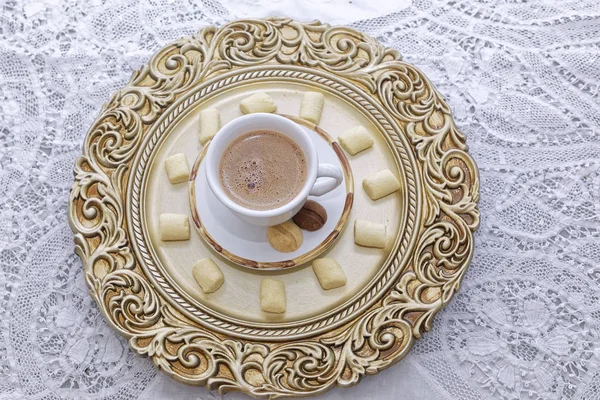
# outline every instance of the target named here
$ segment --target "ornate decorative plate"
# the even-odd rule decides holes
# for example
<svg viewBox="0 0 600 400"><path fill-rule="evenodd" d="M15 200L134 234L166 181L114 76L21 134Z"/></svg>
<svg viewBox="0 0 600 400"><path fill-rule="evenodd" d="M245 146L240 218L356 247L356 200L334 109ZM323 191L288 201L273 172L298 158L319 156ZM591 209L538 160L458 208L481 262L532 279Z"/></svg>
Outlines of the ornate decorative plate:
<svg viewBox="0 0 600 400"><path fill-rule="evenodd" d="M306 24L286 19L236 21L219 28L209 27L163 48L105 106L86 137L83 153L75 166L75 181L70 197L69 218L90 291L107 320L138 353L150 356L158 367L180 381L222 391L239 390L258 397L300 396L324 392L333 386L352 386L366 374L374 374L406 356L415 339L430 328L433 319L458 289L473 253L473 231L478 225L479 178L477 168L443 98L419 70L402 61L399 54L358 31L317 22ZM195 234L189 242L159 242L156 217L162 212L190 213L186 185L169 186L164 172L163 159L176 152L184 152L193 161L201 151L196 130L199 109L217 106L224 122L239 116L239 100L257 90L267 90L277 103L279 113L297 115L302 91L317 90L327 95L321 127L334 136L359 123L374 134L375 146L349 159L357 182L382 168L392 169L401 180L402 190L374 203L359 188L349 220L360 218L387 224L390 245L384 250L355 247L351 230L343 230L327 254L339 260L349 279L345 287L323 292L309 267L257 272L222 260ZM288 301L287 313L277 316L260 313L257 294L261 279L272 274L285 282ZM208 256L218 259L226 279L222 288L209 296L199 291L189 271L196 260Z"/></svg>

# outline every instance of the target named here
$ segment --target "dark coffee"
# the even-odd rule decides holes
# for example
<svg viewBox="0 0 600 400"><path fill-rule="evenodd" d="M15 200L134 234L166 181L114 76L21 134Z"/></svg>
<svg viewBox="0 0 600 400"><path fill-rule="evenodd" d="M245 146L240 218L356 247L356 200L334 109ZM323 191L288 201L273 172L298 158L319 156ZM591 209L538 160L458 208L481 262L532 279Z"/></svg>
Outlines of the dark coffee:
<svg viewBox="0 0 600 400"><path fill-rule="evenodd" d="M226 149L221 157L219 168L219 176L221 185L229 198L236 203L246 208L257 210L268 210L277 208L286 204L294 198L300 192L306 181L307 166L304 153L294 141L279 133L272 131L261 130L247 133L235 139Z"/></svg>

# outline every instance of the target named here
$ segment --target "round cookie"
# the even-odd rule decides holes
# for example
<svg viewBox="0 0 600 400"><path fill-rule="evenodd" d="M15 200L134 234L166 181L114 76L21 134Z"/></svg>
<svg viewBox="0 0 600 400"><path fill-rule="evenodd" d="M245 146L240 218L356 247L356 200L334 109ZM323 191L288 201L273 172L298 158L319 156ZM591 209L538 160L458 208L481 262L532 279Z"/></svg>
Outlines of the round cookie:
<svg viewBox="0 0 600 400"><path fill-rule="evenodd" d="M324 207L318 203L312 200L308 200L300 211L293 217L293 221L302 229L309 231L315 231L323 227L327 220L327 213Z"/></svg>
<svg viewBox="0 0 600 400"><path fill-rule="evenodd" d="M286 253L295 251L302 245L303 239L302 231L300 229L291 219L281 224L269 227L267 233L268 241L275 250Z"/></svg>

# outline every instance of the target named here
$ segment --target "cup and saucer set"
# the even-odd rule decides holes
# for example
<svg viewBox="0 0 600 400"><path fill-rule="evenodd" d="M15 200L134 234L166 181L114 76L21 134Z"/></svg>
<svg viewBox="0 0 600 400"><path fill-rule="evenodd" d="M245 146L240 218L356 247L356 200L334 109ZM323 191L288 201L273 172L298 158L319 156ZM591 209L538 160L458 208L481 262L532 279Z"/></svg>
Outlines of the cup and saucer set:
<svg viewBox="0 0 600 400"><path fill-rule="evenodd" d="M353 202L353 181L351 168L346 156L337 143L327 133L308 122L295 117L262 113L239 117L224 125L198 156L192 168L189 196L193 222L207 244L224 257L239 265L253 268L266 269L293 267L309 261L324 252L335 240L346 224ZM275 209L262 211L248 209L232 201L222 189L218 176L219 161L223 152L232 141L244 133L261 130L274 131L289 137L301 148L306 157L307 169L307 178L299 194L289 202ZM302 245L293 252L280 252L272 247L267 238L268 226L280 224L292 218L310 198L325 208L327 217L324 226L314 231L304 231Z"/></svg>

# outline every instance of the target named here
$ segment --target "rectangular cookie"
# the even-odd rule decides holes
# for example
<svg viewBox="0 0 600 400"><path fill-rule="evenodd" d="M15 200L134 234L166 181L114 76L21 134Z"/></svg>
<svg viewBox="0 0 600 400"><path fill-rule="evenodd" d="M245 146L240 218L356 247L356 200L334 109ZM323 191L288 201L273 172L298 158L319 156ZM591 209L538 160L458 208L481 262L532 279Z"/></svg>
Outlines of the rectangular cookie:
<svg viewBox="0 0 600 400"><path fill-rule="evenodd" d="M347 130L337 137L340 144L349 154L354 155L369 148L373 146L374 142L373 138L371 136L363 126L358 126Z"/></svg>
<svg viewBox="0 0 600 400"><path fill-rule="evenodd" d="M386 244L386 226L382 224L378 224L363 220L355 220L354 231L354 240L357 245L375 248L384 248Z"/></svg>
<svg viewBox="0 0 600 400"><path fill-rule="evenodd" d="M200 120L199 139L201 144L203 145L213 138L219 130L221 125L220 114L218 110L213 108L208 108L200 112Z"/></svg>
<svg viewBox="0 0 600 400"><path fill-rule="evenodd" d="M336 260L332 258L322 258L313 260L312 268L321 286L324 290L328 290L340 287L345 285L347 281L346 276L342 268Z"/></svg>
<svg viewBox="0 0 600 400"><path fill-rule="evenodd" d="M316 92L305 92L301 103L300 114L300 118L307 120L317 125L320 121L324 104L324 95L320 93Z"/></svg>
<svg viewBox="0 0 600 400"><path fill-rule="evenodd" d="M241 111L245 114L256 113L272 113L276 111L277 107L275 103L271 97L267 94L263 92L259 92L246 98L241 101L240 106Z"/></svg>
<svg viewBox="0 0 600 400"><path fill-rule="evenodd" d="M220 269L211 258L205 258L198 261L192 268L192 275L205 294L212 293L219 289L224 282L224 277Z"/></svg>
<svg viewBox="0 0 600 400"><path fill-rule="evenodd" d="M401 185L395 175L389 170L383 170L370 177L363 180L363 188L368 195L372 200L376 200L386 196L400 189Z"/></svg>
<svg viewBox="0 0 600 400"><path fill-rule="evenodd" d="M168 178L171 184L176 184L186 182L188 179L190 174L190 170L188 162L186 155L182 153L178 153L167 158L165 162L165 167Z"/></svg>
<svg viewBox="0 0 600 400"><path fill-rule="evenodd" d="M262 311L272 313L284 313L286 309L286 299L285 286L282 281L267 278L262 280L260 290L260 302Z"/></svg>
<svg viewBox="0 0 600 400"><path fill-rule="evenodd" d="M164 213L159 216L159 230L161 241L175 241L190 240L190 232L189 219L187 215L179 214Z"/></svg>

